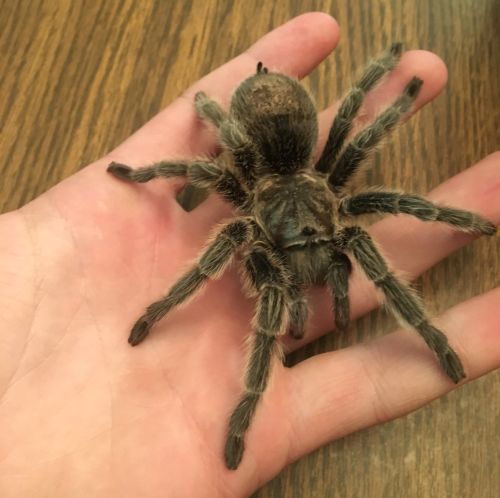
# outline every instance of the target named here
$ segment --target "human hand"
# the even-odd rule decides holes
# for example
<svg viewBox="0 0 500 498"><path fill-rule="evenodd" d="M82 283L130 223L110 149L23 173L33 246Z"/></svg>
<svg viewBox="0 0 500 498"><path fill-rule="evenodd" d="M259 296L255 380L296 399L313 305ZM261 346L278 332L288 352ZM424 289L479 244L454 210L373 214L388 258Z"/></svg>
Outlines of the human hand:
<svg viewBox="0 0 500 498"><path fill-rule="evenodd" d="M3 395L0 407L1 496L158 496L246 496L281 470L285 465L332 439L411 411L454 388L416 333L402 330L369 343L312 358L289 370L276 363L270 384L249 431L244 459L235 473L225 469L222 455L228 417L240 393L245 359L243 343L249 331L253 304L244 297L235 271L230 271L191 303L167 317L137 349L127 345L128 330L147 304L160 297L179 275L179 270L197 255L214 223L231 214L227 206L214 197L191 213L185 213L173 199L182 182L173 179L144 185L123 184L104 172L111 159L138 166L169 157L187 157L214 150L213 137L195 117L192 98L198 89L224 102L233 88L253 71L258 60L287 73L304 76L334 48L339 35L335 23L325 14L307 14L270 33L244 54L207 76L108 156L79 172L20 210L0 217L0 315L2 322L0 376ZM500 322L495 306L500 296L498 288L455 307L438 321L464 362L468 381L499 366L500 350L494 337ZM396 268L415 276L473 238L442 226L398 218L379 223L370 230ZM478 212L496 223L500 218L498 170L499 154L492 155L432 192L430 198ZM394 97L414 73L426 81L416 104L418 108L436 96L445 84L446 69L434 55L420 51L406 52L400 65L375 94L375 98ZM285 341L288 348L296 348L331 329L330 301L325 291L314 290L315 318L302 342ZM378 304L373 288L355 273L351 287L353 316L359 316ZM324 136L333 113L333 107L321 115Z"/></svg>

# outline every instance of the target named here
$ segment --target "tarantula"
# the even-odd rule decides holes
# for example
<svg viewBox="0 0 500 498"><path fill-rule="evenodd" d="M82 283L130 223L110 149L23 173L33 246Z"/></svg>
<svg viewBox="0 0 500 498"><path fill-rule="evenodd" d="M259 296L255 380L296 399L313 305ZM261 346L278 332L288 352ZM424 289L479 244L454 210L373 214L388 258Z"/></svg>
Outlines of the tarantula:
<svg viewBox="0 0 500 498"><path fill-rule="evenodd" d="M213 161L165 161L135 170L123 164L111 163L107 170L121 179L137 182L147 182L158 177L185 176L192 185L214 191L234 206L238 214L222 226L196 264L175 283L166 296L150 305L132 328L128 341L133 347L143 341L153 325L172 309L198 290L207 278L216 277L222 273L237 250L242 249L243 270L258 301L255 317L254 335L245 376L245 391L230 418L225 450L225 463L230 470L238 467L244 453L244 437L269 378L272 359L278 348L277 339L288 330L295 339L303 336L308 312L304 287L316 284L328 286L331 292L336 329L345 329L349 321L348 281L353 257L368 278L384 293L386 303L399 320L417 331L435 354L442 368L456 384L466 376L461 361L442 332L432 325L419 299L411 288L395 276L367 232L359 226L346 223L351 217L368 213L410 214L424 221L441 221L463 231L492 235L496 229L492 223L471 212L436 205L419 196L378 189L348 196L345 188L371 150L409 111L423 84L421 79L413 77L395 101L349 141L347 139L366 93L397 65L402 52L402 44L394 43L378 58L369 62L342 102L331 127L325 147L318 161L313 160L318 134L317 112L310 96L296 80L279 73L270 72L259 61L256 73L243 81L233 94L228 113L201 91L195 95L195 107L199 116L215 125L223 148L231 154L232 164L228 167Z"/></svg>

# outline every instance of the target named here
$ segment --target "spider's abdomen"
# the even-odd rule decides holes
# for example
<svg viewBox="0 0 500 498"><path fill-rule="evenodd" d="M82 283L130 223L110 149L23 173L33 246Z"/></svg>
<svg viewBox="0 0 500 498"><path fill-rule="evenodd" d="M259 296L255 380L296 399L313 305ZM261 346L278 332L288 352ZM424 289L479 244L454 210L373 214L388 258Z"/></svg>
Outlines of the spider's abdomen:
<svg viewBox="0 0 500 498"><path fill-rule="evenodd" d="M307 166L311 159L316 144L318 129L316 109L310 97L303 87L297 81L282 74L274 73L260 73L249 78L243 82L233 95L229 112L230 118L236 121L242 126L266 164L268 168L279 174L292 173Z"/></svg>

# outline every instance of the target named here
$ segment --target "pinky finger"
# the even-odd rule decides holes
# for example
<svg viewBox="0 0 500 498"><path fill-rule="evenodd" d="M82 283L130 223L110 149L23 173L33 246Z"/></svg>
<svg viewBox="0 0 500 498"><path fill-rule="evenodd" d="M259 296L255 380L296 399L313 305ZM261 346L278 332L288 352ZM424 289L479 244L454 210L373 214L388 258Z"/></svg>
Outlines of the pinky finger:
<svg viewBox="0 0 500 498"><path fill-rule="evenodd" d="M370 342L339 351L319 355L300 363L290 371L292 388L290 401L289 414L295 442L290 451L289 461L293 461L327 443L355 431L402 416L453 390L455 386L439 368L437 360L426 346L414 332L401 330ZM447 334L451 344L462 360L467 374L467 382L500 367L500 315L497 310L500 303L500 287L451 308L434 322Z"/></svg>

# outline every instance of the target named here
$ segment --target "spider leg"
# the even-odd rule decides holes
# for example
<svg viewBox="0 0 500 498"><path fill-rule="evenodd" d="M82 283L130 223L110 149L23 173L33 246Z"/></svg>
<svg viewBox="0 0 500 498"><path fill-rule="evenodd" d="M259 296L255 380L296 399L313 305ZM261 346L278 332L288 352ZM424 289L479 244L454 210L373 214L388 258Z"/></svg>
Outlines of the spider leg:
<svg viewBox="0 0 500 498"><path fill-rule="evenodd" d="M234 159L234 165L241 174L246 184L251 188L255 185L256 173L256 167L259 161L258 155L250 139L242 128L235 122L230 119L221 124L220 133L220 137L221 141L227 149L231 151Z"/></svg>
<svg viewBox="0 0 500 498"><path fill-rule="evenodd" d="M396 278L377 249L368 233L359 227L354 226L346 228L344 232L345 248L351 251L367 276L383 291L388 305L393 312L402 322L410 325L421 335L431 350L435 352L443 370L456 384L465 377L463 366L458 356L448 343L447 337L430 323L422 304L411 288Z"/></svg>
<svg viewBox="0 0 500 498"><path fill-rule="evenodd" d="M200 91L195 94L195 109L199 117L210 122L219 130L222 125L228 118L227 114L217 102L207 96L205 92ZM191 211L204 201L208 195L207 189L195 186L191 184L186 184L181 190L176 197L179 204L187 211Z"/></svg>
<svg viewBox="0 0 500 498"><path fill-rule="evenodd" d="M218 276L224 271L236 249L249 240L251 232L250 221L244 217L225 225L218 233L213 241L199 259L198 263L185 273L173 286L165 297L151 304L133 326L128 341L132 346L139 344L147 335L154 324L162 318L174 307L180 304L196 291L197 291L207 278Z"/></svg>
<svg viewBox="0 0 500 498"><path fill-rule="evenodd" d="M285 269L275 259L268 248L258 243L251 250L247 257L246 268L249 278L258 294L258 304L255 319L255 331L245 377L245 392L230 417L228 433L225 446L225 458L226 466L230 469L236 469L241 461L244 450L244 436L250 424L260 398L267 385L273 356L277 353L276 337L285 332L286 319L288 276Z"/></svg>
<svg viewBox="0 0 500 498"><path fill-rule="evenodd" d="M200 91L195 94L195 108L197 113L201 118L206 120L210 122L219 129L222 123L227 119L227 115L225 112L217 102L209 98L204 92Z"/></svg>
<svg viewBox="0 0 500 498"><path fill-rule="evenodd" d="M136 169L133 169L129 166L119 163L113 162L108 165L107 171L117 177L123 180L132 181L140 183L144 183L149 181L158 177L163 177L167 178L181 176L187 176L188 173L189 163L184 161L180 162L172 162L162 161L149 166Z"/></svg>
<svg viewBox="0 0 500 498"><path fill-rule="evenodd" d="M419 196L391 191L382 191L376 190L362 193L343 199L339 208L340 213L345 216L353 216L371 213L410 214L423 221L437 221L446 223L462 231L492 235L497 231L494 224L478 215L468 211L437 205Z"/></svg>
<svg viewBox="0 0 500 498"><path fill-rule="evenodd" d="M289 333L293 338L298 339L303 338L308 315L308 308L306 299L302 288L295 284L291 284L288 290L288 296L289 300L288 305L290 323L289 324Z"/></svg>
<svg viewBox="0 0 500 498"><path fill-rule="evenodd" d="M168 178L178 176L188 177L190 183L198 187L209 189L218 193L226 200L238 207L242 207L248 199L248 196L237 177L230 171L222 168L215 163L200 161L179 161L175 162L169 161L162 161L147 167L133 169L129 166L113 162L108 166L107 171L111 173L118 178L135 182L144 183L159 177L163 177Z"/></svg>
<svg viewBox="0 0 500 498"><path fill-rule="evenodd" d="M332 124L326 144L322 154L315 167L320 172L328 172L332 167L344 143L347 136L352 128L353 122L362 104L366 93L376 85L387 72L392 71L399 61L403 47L401 43L394 43L378 58L369 62L364 69L359 80L355 82L353 86L347 94L341 104Z"/></svg>
<svg viewBox="0 0 500 498"><path fill-rule="evenodd" d="M368 126L357 134L346 147L335 164L331 173L328 178L328 182L334 191L342 189L346 183L358 169L362 161L367 157L368 153L376 147L385 134L391 131L405 114L409 111L421 88L423 81L417 77L413 77L400 96L393 104L384 111Z"/></svg>
<svg viewBox="0 0 500 498"><path fill-rule="evenodd" d="M242 174L245 181L252 186L255 180L254 170L257 159L257 155L251 142L244 132L235 122L228 118L227 113L222 109L218 103L211 99L203 92L198 92L195 96L195 107L197 112L200 117L209 121L220 130L220 137L222 142L233 154L235 166ZM267 74L267 68L263 67L262 63L257 64L257 74Z"/></svg>
<svg viewBox="0 0 500 498"><path fill-rule="evenodd" d="M336 329L342 331L348 327L350 316L350 307L348 293L348 279L352 269L352 265L350 260L347 255L337 249L333 249L332 260L327 274L326 281L330 289L334 306L334 313Z"/></svg>
<svg viewBox="0 0 500 498"><path fill-rule="evenodd" d="M220 138L222 142L233 154L235 166L242 174L245 181L251 186L255 180L255 167L257 160L257 155L251 142L244 131L232 120L228 116L218 103L208 97L205 93L200 91L195 94L195 109L200 117L209 121L220 130ZM257 64L257 74L267 74L267 68L263 67L262 63Z"/></svg>

